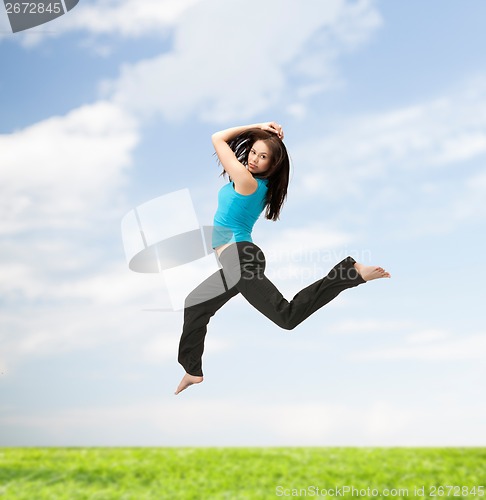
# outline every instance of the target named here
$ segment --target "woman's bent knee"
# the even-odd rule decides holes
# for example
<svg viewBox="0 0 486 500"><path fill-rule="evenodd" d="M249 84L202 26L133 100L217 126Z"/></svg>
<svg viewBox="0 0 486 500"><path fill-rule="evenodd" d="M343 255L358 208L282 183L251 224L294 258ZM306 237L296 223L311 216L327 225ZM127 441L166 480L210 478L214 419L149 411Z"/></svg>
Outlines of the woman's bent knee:
<svg viewBox="0 0 486 500"><path fill-rule="evenodd" d="M293 330L297 325L297 323L293 320L288 320L290 319L284 320L279 318L278 320L274 320L274 323L281 328L287 330Z"/></svg>

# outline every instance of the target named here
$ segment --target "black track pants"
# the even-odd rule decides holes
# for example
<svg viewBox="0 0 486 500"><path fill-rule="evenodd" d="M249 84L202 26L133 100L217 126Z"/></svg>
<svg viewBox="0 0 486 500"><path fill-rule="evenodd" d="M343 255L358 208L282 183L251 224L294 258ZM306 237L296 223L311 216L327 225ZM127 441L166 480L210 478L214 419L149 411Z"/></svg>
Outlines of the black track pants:
<svg viewBox="0 0 486 500"><path fill-rule="evenodd" d="M276 287L265 275L265 257L261 249L253 243L244 241L235 243L224 249L219 258L222 268L209 277L194 289L186 298L185 303L183 332L180 340L178 360L188 374L202 376L202 358L207 327L211 317L230 299L240 292L248 302L268 318L283 329L291 330L338 295L342 291L366 282L354 267L355 260L349 256L333 267L327 275L298 292L291 301L287 301Z"/></svg>

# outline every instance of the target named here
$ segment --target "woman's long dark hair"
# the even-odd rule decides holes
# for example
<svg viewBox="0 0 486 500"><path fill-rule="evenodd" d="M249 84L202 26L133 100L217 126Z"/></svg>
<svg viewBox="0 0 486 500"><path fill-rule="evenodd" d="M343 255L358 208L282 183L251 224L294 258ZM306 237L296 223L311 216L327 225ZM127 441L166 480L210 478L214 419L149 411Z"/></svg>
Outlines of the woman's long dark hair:
<svg viewBox="0 0 486 500"><path fill-rule="evenodd" d="M268 179L268 189L265 201L265 206L266 210L265 215L267 219L275 221L279 219L281 208L286 198L289 180L290 162L288 154L285 146L281 139L274 133L257 128L253 128L245 131L229 141L228 144L237 158L243 165L247 166L249 153L255 142L261 140L267 144L270 150L271 167L264 174L260 175L253 175L257 178ZM224 169L220 175L224 176L227 174Z"/></svg>

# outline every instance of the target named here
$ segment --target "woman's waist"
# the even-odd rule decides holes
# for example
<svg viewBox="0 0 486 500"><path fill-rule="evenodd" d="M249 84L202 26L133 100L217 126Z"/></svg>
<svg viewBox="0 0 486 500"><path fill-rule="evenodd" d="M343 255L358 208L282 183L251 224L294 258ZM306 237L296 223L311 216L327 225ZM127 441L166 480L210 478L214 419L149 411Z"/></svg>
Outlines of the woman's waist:
<svg viewBox="0 0 486 500"><path fill-rule="evenodd" d="M252 228L246 228L230 226L223 226L225 225L218 226L214 225L212 233L212 247L215 248L223 245L240 241L252 241L251 232L252 234Z"/></svg>
<svg viewBox="0 0 486 500"><path fill-rule="evenodd" d="M258 254L259 256L264 258L263 252L259 246L255 244L252 240L243 240L241 241L231 242L219 246L214 249L219 259L224 251L225 257L229 255L236 256L241 261L253 260L255 254Z"/></svg>

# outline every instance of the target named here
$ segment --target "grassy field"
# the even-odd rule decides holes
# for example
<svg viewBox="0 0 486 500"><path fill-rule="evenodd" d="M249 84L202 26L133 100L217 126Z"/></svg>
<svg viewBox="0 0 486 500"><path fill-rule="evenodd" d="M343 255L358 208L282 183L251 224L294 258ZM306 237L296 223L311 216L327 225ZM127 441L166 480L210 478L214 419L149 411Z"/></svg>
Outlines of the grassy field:
<svg viewBox="0 0 486 500"><path fill-rule="evenodd" d="M64 499L68 500L87 499L185 499L189 500L299 498L468 498L486 498L486 448L344 448L0 448L0 499Z"/></svg>

